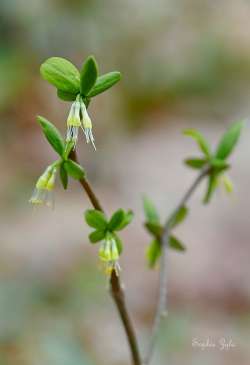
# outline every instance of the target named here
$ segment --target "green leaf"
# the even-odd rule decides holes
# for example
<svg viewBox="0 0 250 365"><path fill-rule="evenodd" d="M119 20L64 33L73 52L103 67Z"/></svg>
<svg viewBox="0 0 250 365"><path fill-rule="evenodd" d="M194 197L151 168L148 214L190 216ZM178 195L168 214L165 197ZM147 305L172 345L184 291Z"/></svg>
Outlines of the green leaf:
<svg viewBox="0 0 250 365"><path fill-rule="evenodd" d="M80 89L80 76L79 72L75 66L70 62L63 58L57 57L53 57L48 59L41 65L40 70L42 77L57 88L59 90L67 93L74 94L79 93Z"/></svg>
<svg viewBox="0 0 250 365"><path fill-rule="evenodd" d="M83 96L87 96L95 84L98 76L98 66L96 61L94 57L90 56L91 57L88 57L83 66L80 75L80 87L81 95Z"/></svg>
<svg viewBox="0 0 250 365"><path fill-rule="evenodd" d="M163 231L163 227L158 223L152 222L148 221L150 222L146 222L145 225L146 228L149 232L150 233L155 237L158 239L160 239L162 235Z"/></svg>
<svg viewBox="0 0 250 365"><path fill-rule="evenodd" d="M65 145L62 137L60 133L56 127L50 122L46 119L41 116L38 116L37 119L38 123L39 123L46 138L55 151L61 156L62 156L64 151Z"/></svg>
<svg viewBox="0 0 250 365"><path fill-rule="evenodd" d="M131 222L134 216L133 212L131 210L127 212L125 212L125 214L124 218L122 222L116 229L118 231L122 230L123 229Z"/></svg>
<svg viewBox="0 0 250 365"><path fill-rule="evenodd" d="M97 229L98 230L105 230L107 227L108 222L107 221L105 216L103 212L94 209L90 209L85 212L85 218L86 222L89 226Z"/></svg>
<svg viewBox="0 0 250 365"><path fill-rule="evenodd" d="M119 255L122 253L123 249L123 245L121 240L118 236L118 235L113 232L112 234L116 242Z"/></svg>
<svg viewBox="0 0 250 365"><path fill-rule="evenodd" d="M184 161L186 165L194 169L201 169L207 162L207 160L206 159L196 158L189 158Z"/></svg>
<svg viewBox="0 0 250 365"><path fill-rule="evenodd" d="M60 168L60 179L62 183L64 189L66 190L68 185L68 175L64 167L64 165L65 164L61 163Z"/></svg>
<svg viewBox="0 0 250 365"><path fill-rule="evenodd" d="M93 231L93 232L89 234L89 239L91 243L96 243L104 239L106 234L107 233L103 230L97 230Z"/></svg>
<svg viewBox="0 0 250 365"><path fill-rule="evenodd" d="M208 177L207 190L205 196L203 200L203 203L206 204L210 201L212 196L216 189L218 185L217 174L212 174Z"/></svg>
<svg viewBox="0 0 250 365"><path fill-rule="evenodd" d="M186 249L186 248L180 240L175 237L176 236L171 235L169 238L169 246L173 249L177 250L178 251L185 251Z"/></svg>
<svg viewBox="0 0 250 365"><path fill-rule="evenodd" d="M221 160L216 158L214 158L210 160L210 164L213 169L213 172L219 173L224 171L228 169L230 166L225 160Z"/></svg>
<svg viewBox="0 0 250 365"><path fill-rule="evenodd" d="M169 227L173 228L175 227L184 221L187 216L188 212L188 208L186 206L182 206L173 216L170 221Z"/></svg>
<svg viewBox="0 0 250 365"><path fill-rule="evenodd" d="M108 224L108 230L111 232L117 229L122 223L125 218L125 214L124 210L120 209L113 214Z"/></svg>
<svg viewBox="0 0 250 365"><path fill-rule="evenodd" d="M221 178L222 183L224 186L225 190L228 194L232 193L234 189L233 184L231 180L228 176L224 175Z"/></svg>
<svg viewBox="0 0 250 365"><path fill-rule="evenodd" d="M144 212L148 222L154 222L158 223L160 220L158 213L156 209L156 208L151 200L149 200L145 195L143 198L143 202Z"/></svg>
<svg viewBox="0 0 250 365"><path fill-rule="evenodd" d="M233 150L240 136L241 130L243 126L243 122L241 121L233 124L222 137L218 145L215 157L222 160L226 159L231 153Z"/></svg>
<svg viewBox="0 0 250 365"><path fill-rule="evenodd" d="M67 101L75 101L78 93L72 93L74 94L67 92L63 91L58 89L57 92L58 97L62 100Z"/></svg>
<svg viewBox="0 0 250 365"><path fill-rule="evenodd" d="M66 142L66 145L64 151L63 156L62 156L64 160L67 160L74 146L74 142L72 141L68 142Z"/></svg>
<svg viewBox="0 0 250 365"><path fill-rule="evenodd" d="M110 88L119 81L120 81L121 77L121 73L117 71L113 71L113 72L108 73L100 76L98 77L94 86L87 96L92 97L93 97L105 91Z"/></svg>
<svg viewBox="0 0 250 365"><path fill-rule="evenodd" d="M147 248L146 253L146 257L150 268L153 268L157 262L161 254L161 246L159 241L155 239L151 243Z"/></svg>
<svg viewBox="0 0 250 365"><path fill-rule="evenodd" d="M188 129L184 131L184 135L192 137L197 143L201 150L204 154L205 156L209 158L211 156L211 152L210 147L208 143L204 137L201 133L194 129Z"/></svg>
<svg viewBox="0 0 250 365"><path fill-rule="evenodd" d="M85 175L85 172L83 168L77 163L69 159L70 160L65 161L64 165L65 169L69 175L73 178L77 180L81 180Z"/></svg>

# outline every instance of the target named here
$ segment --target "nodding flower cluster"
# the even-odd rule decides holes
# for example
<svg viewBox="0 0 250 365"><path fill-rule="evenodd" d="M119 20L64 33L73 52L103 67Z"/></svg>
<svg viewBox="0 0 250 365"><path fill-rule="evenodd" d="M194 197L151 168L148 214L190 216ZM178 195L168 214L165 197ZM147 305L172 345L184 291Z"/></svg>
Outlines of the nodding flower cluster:
<svg viewBox="0 0 250 365"><path fill-rule="evenodd" d="M75 100L72 104L70 110L67 120L67 127L66 138L65 140L68 145L72 143L74 149L77 143L79 127L82 128L86 138L87 143L91 142L96 151L92 129L92 123L87 111L87 109L80 95L78 95ZM40 176L37 182L32 196L29 201L31 203L34 205L45 205L49 207L54 207L53 191L55 184L56 174L59 166L58 162L54 162L52 165L48 166L44 173Z"/></svg>
<svg viewBox="0 0 250 365"><path fill-rule="evenodd" d="M33 193L32 196L29 201L33 204L36 205L45 205L53 208L54 204L54 200L53 191L55 184L56 177L57 171L57 166L53 165L49 165L51 166L48 166L44 173L38 179Z"/></svg>
<svg viewBox="0 0 250 365"><path fill-rule="evenodd" d="M78 136L78 132L80 126L83 130L86 138L87 143L91 142L95 150L96 150L94 139L92 131L92 123L87 111L86 107L80 95L78 95L76 99L71 106L69 114L67 120L67 127L66 142L72 142L75 148L77 142Z"/></svg>
<svg viewBox="0 0 250 365"><path fill-rule="evenodd" d="M105 239L102 243L99 250L99 256L101 260L105 265L105 272L107 275L111 275L112 271L114 270L117 276L119 276L120 268L119 261L118 263L119 256L119 252L118 250L116 241L114 237L111 233L107 233Z"/></svg>

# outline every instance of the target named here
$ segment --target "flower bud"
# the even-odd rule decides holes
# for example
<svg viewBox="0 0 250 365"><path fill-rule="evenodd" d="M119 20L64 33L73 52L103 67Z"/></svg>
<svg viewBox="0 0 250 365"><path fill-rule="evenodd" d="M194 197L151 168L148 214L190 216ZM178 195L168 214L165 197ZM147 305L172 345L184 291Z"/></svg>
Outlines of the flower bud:
<svg viewBox="0 0 250 365"><path fill-rule="evenodd" d="M48 182L52 175L52 172L53 170L51 166L49 166L45 171L39 178L37 181L36 186L37 189L46 189L47 187Z"/></svg>
<svg viewBox="0 0 250 365"><path fill-rule="evenodd" d="M51 207L55 206L54 205L53 189L54 189L57 170L56 166L50 165L45 171L39 178L31 198L30 198L29 202L35 205L45 205Z"/></svg>
<svg viewBox="0 0 250 365"><path fill-rule="evenodd" d="M120 270L120 266L118 262L119 258L119 254L117 246L115 239L112 235L108 233L106 237L99 250L99 256L101 260L105 263L105 273L110 276L113 270L115 271L117 276L119 275Z"/></svg>
<svg viewBox="0 0 250 365"><path fill-rule="evenodd" d="M73 142L75 147L78 137L78 131L80 126L81 128L81 120L80 115L81 105L78 99L78 97L75 102L71 105L71 107L68 118L67 119L67 125L66 142Z"/></svg>

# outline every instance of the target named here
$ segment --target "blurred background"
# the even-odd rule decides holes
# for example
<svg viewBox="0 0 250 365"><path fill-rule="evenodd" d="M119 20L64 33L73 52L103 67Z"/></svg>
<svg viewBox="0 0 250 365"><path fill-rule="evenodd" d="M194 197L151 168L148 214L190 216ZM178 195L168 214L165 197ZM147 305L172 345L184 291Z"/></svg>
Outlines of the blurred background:
<svg viewBox="0 0 250 365"><path fill-rule="evenodd" d="M0 365L122 365L129 364L129 352L121 324L107 289L107 282L99 266L96 247L89 245L87 238L89 230L83 220L83 212L90 204L77 183L71 182L67 193L57 184L55 210L41 209L34 211L28 202L37 177L57 157L42 136L35 115L40 114L52 121L64 134L66 117L71 104L57 100L55 89L40 78L39 65L50 56L66 57L79 67L89 54L94 54L99 63L101 73L117 69L123 73L123 80L109 91L95 98L90 107L97 147L97 153L80 137L79 157L109 214L120 207L133 209L137 217L122 235L126 249L121 260L122 276L126 289L128 305L136 326L142 348L146 348L156 300L158 272L148 270L145 260L145 249L151 238L143 230L142 194L146 193L156 204L164 218L169 213L196 174L184 166L183 159L198 153L195 144L181 133L184 128L198 128L215 146L220 136L231 122L250 116L250 3L245 0L157 0L153 1L139 0L43 0L0 0L0 193ZM162 328L153 364L250 364L250 294L249 195L250 174L249 170L250 130L248 125L231 160L233 168L230 172L236 191L229 197L221 190L207 208L200 203L206 186L201 186L192 199L190 216L177 233L188 247L186 254L170 253L169 262L168 316ZM192 346L193 340L217 342L222 338L236 346L228 350L206 349Z"/></svg>

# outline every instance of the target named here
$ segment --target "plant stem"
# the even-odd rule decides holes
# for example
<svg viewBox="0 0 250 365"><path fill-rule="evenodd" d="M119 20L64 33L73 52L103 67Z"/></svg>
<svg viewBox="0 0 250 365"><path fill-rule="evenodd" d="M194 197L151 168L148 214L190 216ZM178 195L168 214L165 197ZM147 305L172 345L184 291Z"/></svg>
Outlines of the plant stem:
<svg viewBox="0 0 250 365"><path fill-rule="evenodd" d="M187 191L181 199L179 203L167 220L164 228L161 240L162 252L160 264L159 281L159 291L157 307L154 319L152 332L150 341L144 364L147 365L150 363L154 350L156 341L159 333L161 321L163 317L167 314L167 267L168 249L170 230L170 226L172 218L178 212L180 208L184 206L190 198L200 183L203 179L209 172L210 166L205 166Z"/></svg>
<svg viewBox="0 0 250 365"><path fill-rule="evenodd" d="M142 363L140 357L139 350L135 333L132 323L127 310L125 301L124 290L122 289L120 281L114 270L113 270L111 274L110 283L110 291L113 298L115 302L121 318L123 324L126 331L127 337L129 344L134 365L141 365Z"/></svg>
<svg viewBox="0 0 250 365"><path fill-rule="evenodd" d="M79 181L89 198L92 204L95 209L103 212L104 210L101 205L98 199L94 193L89 183L86 178L82 178L84 179L80 179Z"/></svg>
<svg viewBox="0 0 250 365"><path fill-rule="evenodd" d="M134 328L126 306L124 291L118 277L113 269L110 278L110 292L113 299L117 307L127 338L129 346L131 353L132 361L133 365L142 365L136 336ZM94 208L97 210L104 212L104 210L97 197L90 185L90 184L85 177L79 180L81 185L85 191ZM73 161L78 162L76 151L72 150L70 154L70 157Z"/></svg>

